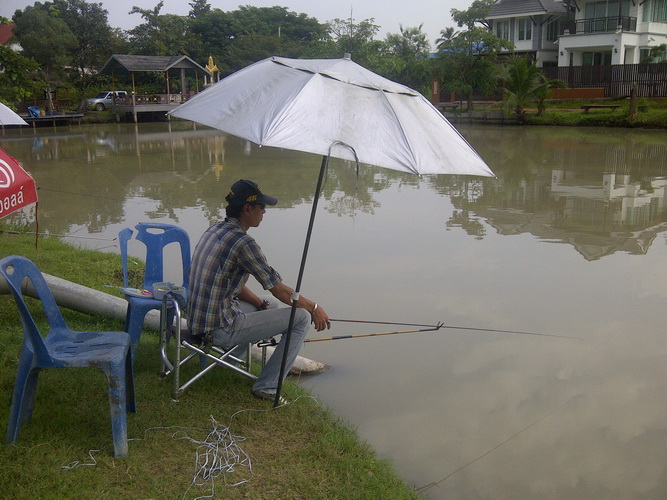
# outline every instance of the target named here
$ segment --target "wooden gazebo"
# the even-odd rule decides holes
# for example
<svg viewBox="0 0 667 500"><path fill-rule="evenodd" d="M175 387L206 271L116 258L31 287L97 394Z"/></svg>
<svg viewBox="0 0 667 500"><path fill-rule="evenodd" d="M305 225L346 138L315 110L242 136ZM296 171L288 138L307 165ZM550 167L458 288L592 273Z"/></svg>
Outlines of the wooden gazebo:
<svg viewBox="0 0 667 500"><path fill-rule="evenodd" d="M112 76L112 85L115 89L117 77L130 75L132 84L132 93L131 102L118 102L110 108L117 113L130 112L134 114L135 122L137 113L144 112L169 111L199 91L199 76L210 76L209 71L185 55L171 56L154 56L113 54L100 70L99 74ZM135 74L146 72L160 72L165 74L166 88L166 94L137 95ZM171 82L172 74L178 70L180 81L180 92L173 94L171 88ZM187 90L186 75L188 71L194 72L195 80L195 89Z"/></svg>

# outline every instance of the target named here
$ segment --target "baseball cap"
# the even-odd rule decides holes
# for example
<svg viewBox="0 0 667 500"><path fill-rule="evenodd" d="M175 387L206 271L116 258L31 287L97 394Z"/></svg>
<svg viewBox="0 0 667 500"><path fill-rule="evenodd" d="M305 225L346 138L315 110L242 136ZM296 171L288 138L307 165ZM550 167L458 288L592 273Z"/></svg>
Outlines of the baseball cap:
<svg viewBox="0 0 667 500"><path fill-rule="evenodd" d="M231 205L237 206L247 204L254 204L277 205L277 199L267 195L263 194L256 183L249 180L241 179L232 185L229 193L225 199Z"/></svg>

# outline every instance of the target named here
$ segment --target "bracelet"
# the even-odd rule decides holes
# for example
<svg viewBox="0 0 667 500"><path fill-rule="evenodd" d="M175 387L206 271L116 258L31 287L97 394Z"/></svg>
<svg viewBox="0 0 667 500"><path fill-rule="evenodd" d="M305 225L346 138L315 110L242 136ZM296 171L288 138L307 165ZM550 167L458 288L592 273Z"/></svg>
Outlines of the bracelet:
<svg viewBox="0 0 667 500"><path fill-rule="evenodd" d="M313 308L312 314L314 314L318 308L318 304L316 302Z"/></svg>

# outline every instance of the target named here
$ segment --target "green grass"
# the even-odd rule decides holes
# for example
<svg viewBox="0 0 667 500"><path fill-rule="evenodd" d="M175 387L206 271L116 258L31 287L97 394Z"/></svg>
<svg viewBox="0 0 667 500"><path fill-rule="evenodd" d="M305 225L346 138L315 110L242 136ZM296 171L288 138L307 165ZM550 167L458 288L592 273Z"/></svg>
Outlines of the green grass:
<svg viewBox="0 0 667 500"><path fill-rule="evenodd" d="M537 116L535 102L526 109L526 125L601 127L646 128L667 129L667 99L655 98L651 99L641 98L637 100L638 110L634 117L629 116L630 99L619 99L556 100L547 102L546 110L543 116ZM585 104L616 104L621 106L614 111L607 109L592 109L586 112L580 107ZM447 117L466 113L465 109L449 109L443 114ZM502 108L502 102L490 103L484 103L487 110ZM479 105L477 110L482 110Z"/></svg>
<svg viewBox="0 0 667 500"><path fill-rule="evenodd" d="M640 127L649 128L667 128L667 99L646 99L642 98L637 100L638 111L633 118L629 116L630 99L583 100L571 101L552 101L547 104L547 109L541 117L532 112L528 112L527 124L536 125L583 126L593 126L636 128ZM607 109L592 109L586 112L580 108L583 104L615 104L621 106L614 111Z"/></svg>
<svg viewBox="0 0 667 500"><path fill-rule="evenodd" d="M251 461L252 468L238 466L233 472L218 476L214 482L215 498L236 499L246 498L259 499L293 498L316 499L413 499L418 497L394 472L389 462L379 459L368 445L360 440L352 427L339 419L297 385L287 381L284 392L294 403L274 410L269 403L250 396L250 381L226 370L215 370L189 388L177 403L170 400L171 380L159 377L158 339L156 332L144 331L135 362L137 414L128 414L129 456L120 460L113 457L106 381L102 372L94 369L45 370L41 372L32 421L23 426L17 444L0 452L1 498L190 498L210 494L212 482L194 487L196 445L182 437L187 436L201 442L213 428L211 417L221 426L227 426ZM38 248L34 244L34 235L0 233L3 255L18 254L30 258L44 272L107 292L106 284L120 284L120 259L116 255L77 249L50 238L40 238ZM10 295L0 295L0 398L0 429L6 428L22 334L15 305ZM63 310L67 323L74 329L123 330L120 321ZM92 463L96 465L62 469L73 462ZM227 485L244 480L248 482L235 487ZM89 450L101 450L94 453L95 463L89 456Z"/></svg>

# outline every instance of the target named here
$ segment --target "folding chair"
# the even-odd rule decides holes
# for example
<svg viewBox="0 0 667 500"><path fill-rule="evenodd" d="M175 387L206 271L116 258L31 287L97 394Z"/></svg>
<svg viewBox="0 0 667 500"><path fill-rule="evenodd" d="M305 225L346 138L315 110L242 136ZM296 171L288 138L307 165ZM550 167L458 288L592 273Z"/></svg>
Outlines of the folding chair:
<svg viewBox="0 0 667 500"><path fill-rule="evenodd" d="M172 299L168 294L163 297L160 316L161 376L173 375L172 382L172 399L178 401L179 394L215 367L227 368L253 380L258 378L250 372L251 366L250 345L248 347L245 359L240 358L235 355L240 349L239 345L226 349L206 344L200 336L193 335L189 330L182 327L181 309L177 301ZM181 385L181 368L185 363L198 356L200 360L200 367L198 372ZM173 361L169 359L168 346L170 337L174 337ZM181 351L186 351L183 358ZM168 310L173 308L173 314Z"/></svg>
<svg viewBox="0 0 667 500"><path fill-rule="evenodd" d="M6 280L17 305L21 319L24 337L20 352L16 379L7 430L7 444L11 445L17 441L21 425L31 420L39 372L47 368L96 367L102 370L107 377L115 457L122 457L128 455L126 411L136 412L132 363L129 335L125 332L80 332L69 329L43 276L33 262L21 256L9 256L0 260L0 272ZM24 279L30 282L40 300L49 325L48 334L43 337L23 298L22 289Z"/></svg>
<svg viewBox="0 0 667 500"><path fill-rule="evenodd" d="M155 283L164 282L164 251L166 246L172 243L177 243L180 247L183 283L182 287L187 291L189 283L190 253L190 244L189 237L186 231L175 225L160 223L142 223L135 225L137 232L135 239L145 244L146 248L146 266L143 280L142 289L150 291ZM124 294L128 304L125 327L125 331L129 333L132 341L132 353L134 357L144 323L144 319L148 311L161 308L161 302L151 296L143 297L126 294ZM128 288L129 271L128 266L128 243L134 232L129 227L119 231L119 240L122 263L124 288Z"/></svg>

